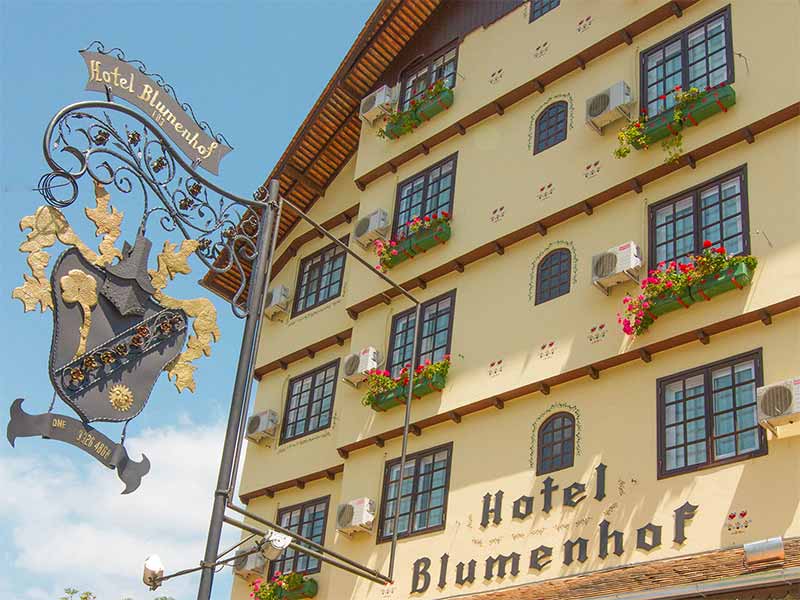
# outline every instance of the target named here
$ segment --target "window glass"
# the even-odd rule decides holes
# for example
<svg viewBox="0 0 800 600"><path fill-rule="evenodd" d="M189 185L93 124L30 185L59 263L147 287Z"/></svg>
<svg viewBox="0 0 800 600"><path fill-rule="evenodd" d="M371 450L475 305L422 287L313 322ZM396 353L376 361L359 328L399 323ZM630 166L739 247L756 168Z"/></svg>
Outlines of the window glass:
<svg viewBox="0 0 800 600"><path fill-rule="evenodd" d="M568 293L570 289L571 267L571 254L568 249L562 248L551 252L541 260L537 269L536 299L535 303L539 304Z"/></svg>
<svg viewBox="0 0 800 600"><path fill-rule="evenodd" d="M293 316L297 315L321 305L330 300L339 296L341 292L346 251L335 244L333 244L303 259L300 264L293 311ZM346 237L343 243L347 243Z"/></svg>
<svg viewBox="0 0 800 600"><path fill-rule="evenodd" d="M537 475L549 473L570 467L574 462L575 419L570 413L560 412L548 418L539 429L537 443L538 448Z"/></svg>
<svg viewBox="0 0 800 600"><path fill-rule="evenodd" d="M419 332L418 345L419 364L423 364L429 359L433 364L443 359L450 351L450 344L455 292L451 292L426 302L422 305L422 321ZM401 369L412 362L413 333L416 313L414 308L399 314L393 318L390 339L390 349L388 355L387 368L393 377L397 377Z"/></svg>
<svg viewBox="0 0 800 600"><path fill-rule="evenodd" d="M331 423L333 402L335 391L339 360L311 372L304 374L290 381L283 420L282 441L288 441L329 427Z"/></svg>
<svg viewBox="0 0 800 600"><path fill-rule="evenodd" d="M282 508L278 511L277 520L280 526L320 544L324 544L324 539L329 503L329 497L316 499L302 504ZM277 560L271 561L269 570L272 575L278 572L296 572L306 574L320 572L321 566L320 560L288 547Z"/></svg>
<svg viewBox="0 0 800 600"><path fill-rule="evenodd" d="M397 238L407 236L409 232L408 223L415 217L433 216L442 212L452 212L457 155L454 155L403 182L398 187L398 193L394 223L393 237Z"/></svg>
<svg viewBox="0 0 800 600"><path fill-rule="evenodd" d="M541 115L537 118L535 128L534 155L565 140L567 135L568 104L564 101L559 101L545 108Z"/></svg>

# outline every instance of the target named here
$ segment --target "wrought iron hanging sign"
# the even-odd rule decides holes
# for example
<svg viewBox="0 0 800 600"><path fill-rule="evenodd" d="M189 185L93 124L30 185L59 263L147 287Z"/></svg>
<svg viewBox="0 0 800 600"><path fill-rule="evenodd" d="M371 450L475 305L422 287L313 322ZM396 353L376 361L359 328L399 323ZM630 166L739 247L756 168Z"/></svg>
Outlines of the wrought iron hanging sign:
<svg viewBox="0 0 800 600"><path fill-rule="evenodd" d="M19 437L39 436L76 446L119 474L127 493L134 491L151 467L146 455L138 462L129 457L123 443L128 423L142 411L160 374L165 371L179 391L195 392L194 361L210 354L210 344L220 337L214 305L206 298L183 300L166 295L165 287L177 275L190 273L188 258L194 255L213 272L238 271L241 286L233 292L232 311L241 318L247 314L240 299L244 292L245 264L256 259L261 221L256 211L266 206L262 200L241 198L228 193L201 177L169 144L158 127L132 109L110 102L82 102L63 108L51 121L44 136L44 158L52 170L40 179L39 190L47 202L19 223L27 238L20 246L30 270L11 295L23 303L25 311L53 311L53 331L48 370L55 393L48 412L34 415L24 411L22 398L12 402L7 437L12 446ZM174 92L169 84L154 84L139 61L126 62L120 50L105 52L99 43L97 52L83 52L87 61L104 82L108 73L115 95L124 87L157 85L165 97ZM79 239L62 211L83 194L79 184L84 176L92 185L94 205L83 210L101 238L97 251ZM194 160L192 152L207 154L200 164L215 172L220 158L231 149L207 135L200 150L169 121L163 129ZM111 205L111 190L143 207L137 233L119 248L123 213ZM166 232L178 232L183 238L179 244L166 241L153 269L148 267L152 244L146 235L148 222L155 220ZM95 422L124 423L119 443L115 442L92 426ZM52 412L57 396L78 415L78 419ZM46 273L51 260L47 249L59 242L66 246ZM176 106L167 109L181 123Z"/></svg>

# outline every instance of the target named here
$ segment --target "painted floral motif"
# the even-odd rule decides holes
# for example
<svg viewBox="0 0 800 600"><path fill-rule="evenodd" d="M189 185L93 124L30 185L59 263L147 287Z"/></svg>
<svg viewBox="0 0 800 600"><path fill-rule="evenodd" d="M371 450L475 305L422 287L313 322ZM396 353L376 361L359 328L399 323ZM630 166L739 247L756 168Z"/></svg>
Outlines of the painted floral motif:
<svg viewBox="0 0 800 600"><path fill-rule="evenodd" d="M726 524L727 531L733 535L739 535L745 532L749 527L752 522L752 518L748 516L748 511L746 510L732 511L727 515Z"/></svg>
<svg viewBox="0 0 800 600"><path fill-rule="evenodd" d="M553 356L556 350L555 341L550 341L541 345L538 355L540 359L547 359Z"/></svg>
<svg viewBox="0 0 800 600"><path fill-rule="evenodd" d="M499 358L499 360L491 362L488 368L488 373L490 377L496 377L502 372L503 368L503 360Z"/></svg>
<svg viewBox="0 0 800 600"><path fill-rule="evenodd" d="M586 179L592 178L600 173L601 167L600 161L596 161L588 164L584 167L584 172L583 174Z"/></svg>
<svg viewBox="0 0 800 600"><path fill-rule="evenodd" d="M548 40L539 45L533 50L533 54L534 58L540 58L546 54L549 50L550 46Z"/></svg>
<svg viewBox="0 0 800 600"><path fill-rule="evenodd" d="M504 206L500 206L500 207L493 209L490 216L490 222L497 223L501 221L504 217Z"/></svg>
<svg viewBox="0 0 800 600"><path fill-rule="evenodd" d="M603 340L606 336L608 331L607 327L605 323L601 323L591 327L587 335L587 340L591 343L597 343Z"/></svg>
<svg viewBox="0 0 800 600"><path fill-rule="evenodd" d="M503 76L503 68L500 68L495 71L489 76L489 83L491 84L495 84L499 82L502 78Z"/></svg>
<svg viewBox="0 0 800 600"><path fill-rule="evenodd" d="M539 189L537 195L537 200L544 201L548 199L553 195L554 191L554 186L552 182L542 185Z"/></svg>
<svg viewBox="0 0 800 600"><path fill-rule="evenodd" d="M587 30L591 26L593 21L592 16L588 16L578 21L576 28L577 32L581 33Z"/></svg>

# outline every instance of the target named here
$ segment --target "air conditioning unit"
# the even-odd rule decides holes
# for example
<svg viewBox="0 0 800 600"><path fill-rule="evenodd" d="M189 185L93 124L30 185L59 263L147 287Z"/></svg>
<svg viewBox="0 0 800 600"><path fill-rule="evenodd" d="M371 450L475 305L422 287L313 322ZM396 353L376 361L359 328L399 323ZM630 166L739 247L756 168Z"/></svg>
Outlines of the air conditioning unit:
<svg viewBox="0 0 800 600"><path fill-rule="evenodd" d="M758 388L756 394L759 423L777 436L778 432L774 427L791 423L800 422L800 378L794 378Z"/></svg>
<svg viewBox="0 0 800 600"><path fill-rule="evenodd" d="M598 133L602 135L602 128L607 125L621 118L631 118L630 107L633 102L630 88L625 81L619 81L604 91L587 99L586 104L586 123Z"/></svg>
<svg viewBox="0 0 800 600"><path fill-rule="evenodd" d="M604 253L593 256L592 261L592 283L608 296L610 287L624 282L628 280L638 281L638 272L642 263L639 249L635 242L631 241L610 249Z"/></svg>
<svg viewBox="0 0 800 600"><path fill-rule="evenodd" d="M361 218L357 222L354 229L354 235L356 240L362 247L366 249L377 239L385 237L389 229L389 220L387 212L382 209L378 209Z"/></svg>
<svg viewBox="0 0 800 600"><path fill-rule="evenodd" d="M348 355L345 359L343 368L344 372L344 379L350 383L357 386L360 383L365 380L369 371L378 368L380 361L380 356L377 350L372 347L365 347L360 353Z"/></svg>
<svg viewBox="0 0 800 600"><path fill-rule="evenodd" d="M288 314L289 298L289 289L283 285L278 285L268 291L265 300L265 316L271 320L277 316L283 314Z"/></svg>
<svg viewBox="0 0 800 600"><path fill-rule="evenodd" d="M269 442L277 437L278 433L278 423L279 421L277 412L273 410L267 410L250 416L247 423L247 438L256 443Z"/></svg>
<svg viewBox="0 0 800 600"><path fill-rule="evenodd" d="M277 560L283 552L293 540L291 536L275 531L270 531L268 536L265 536L262 547L262 553L267 560Z"/></svg>
<svg viewBox="0 0 800 600"><path fill-rule="evenodd" d="M376 510L375 503L372 499L364 497L356 499L338 506L337 511L337 530L346 533L355 533L364 531L368 532L371 531L376 517Z"/></svg>
<svg viewBox="0 0 800 600"><path fill-rule="evenodd" d="M377 119L382 116L391 112L394 104L394 97L392 88L386 85L384 85L362 99L360 107L360 118L372 126Z"/></svg>
<svg viewBox="0 0 800 600"><path fill-rule="evenodd" d="M239 576L245 579L252 576L263 576L267 561L261 551L251 552L253 550L257 549L257 545L252 545L238 551L233 562L233 568L235 573Z"/></svg>

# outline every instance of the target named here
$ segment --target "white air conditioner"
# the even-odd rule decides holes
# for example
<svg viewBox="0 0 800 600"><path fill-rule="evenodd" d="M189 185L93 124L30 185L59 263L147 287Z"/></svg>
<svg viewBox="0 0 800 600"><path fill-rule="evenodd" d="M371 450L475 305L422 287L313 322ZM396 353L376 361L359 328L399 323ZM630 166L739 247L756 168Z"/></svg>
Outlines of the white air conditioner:
<svg viewBox="0 0 800 600"><path fill-rule="evenodd" d="M360 118L371 125L380 117L391 112L394 102L393 89L386 85L384 85L361 100L360 108Z"/></svg>
<svg viewBox="0 0 800 600"><path fill-rule="evenodd" d="M289 296L289 289L283 285L278 285L268 291L265 300L265 316L271 320L281 314L288 314Z"/></svg>
<svg viewBox="0 0 800 600"><path fill-rule="evenodd" d="M364 531L371 532L376 515L375 503L372 499L364 497L356 499L338 506L337 511L337 530L346 533L354 533Z"/></svg>
<svg viewBox="0 0 800 600"><path fill-rule="evenodd" d="M634 242L630 241L621 245L611 248L606 252L593 256L592 261L592 283L607 295L610 287L624 282L628 280L638 281L638 272L642 263L639 248Z"/></svg>
<svg viewBox="0 0 800 600"><path fill-rule="evenodd" d="M630 119L630 107L633 102L630 88L625 81L619 81L604 91L587 99L586 104L586 123L598 133L602 134L603 127L623 117Z"/></svg>
<svg viewBox="0 0 800 600"><path fill-rule="evenodd" d="M360 353L348 355L345 359L343 368L344 372L344 379L350 383L357 386L360 383L365 380L369 371L378 368L380 360L379 352L373 347L365 347Z"/></svg>
<svg viewBox="0 0 800 600"><path fill-rule="evenodd" d="M247 423L247 438L255 443L268 442L276 438L278 433L278 423L279 421L277 412L273 410L267 410L250 416Z"/></svg>
<svg viewBox="0 0 800 600"><path fill-rule="evenodd" d="M792 423L800 422L800 378L795 378L757 388L756 396L757 402L758 418L761 425L770 430L777 436L776 426L785 425Z"/></svg>
<svg viewBox="0 0 800 600"><path fill-rule="evenodd" d="M279 558L283 552L293 540L291 536L275 531L270 531L269 535L265 536L262 547L262 553L267 560L275 560Z"/></svg>
<svg viewBox="0 0 800 600"><path fill-rule="evenodd" d="M389 229L389 220L387 212L382 209L378 209L361 218L355 223L354 234L356 240L363 248L367 249L375 240L384 238Z"/></svg>
<svg viewBox="0 0 800 600"><path fill-rule="evenodd" d="M250 552L256 549L257 545L252 545L238 551L233 562L234 572L239 576L245 579L252 576L263 576L266 565L266 559L260 551ZM245 553L252 552L249 554Z"/></svg>

